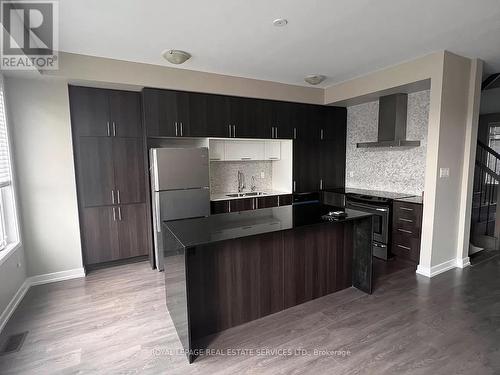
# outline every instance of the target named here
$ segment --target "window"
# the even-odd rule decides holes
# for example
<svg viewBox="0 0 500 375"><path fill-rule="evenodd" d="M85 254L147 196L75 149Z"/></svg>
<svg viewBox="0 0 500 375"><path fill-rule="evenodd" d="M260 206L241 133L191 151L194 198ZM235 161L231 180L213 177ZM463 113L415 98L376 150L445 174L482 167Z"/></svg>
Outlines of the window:
<svg viewBox="0 0 500 375"><path fill-rule="evenodd" d="M12 178L12 169L7 122L6 117L4 87L3 76L0 75L0 251L5 249L10 245L16 244L19 242L17 218L14 194Z"/></svg>

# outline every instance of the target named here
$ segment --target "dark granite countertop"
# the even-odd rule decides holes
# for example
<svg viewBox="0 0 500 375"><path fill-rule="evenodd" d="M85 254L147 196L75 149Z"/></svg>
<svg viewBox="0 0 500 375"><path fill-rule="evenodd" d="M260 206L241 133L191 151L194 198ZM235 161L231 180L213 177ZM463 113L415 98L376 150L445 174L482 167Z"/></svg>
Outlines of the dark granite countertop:
<svg viewBox="0 0 500 375"><path fill-rule="evenodd" d="M368 217L373 214L350 209L340 209L318 203L270 208L214 215L204 218L170 221L163 222L165 229L170 231L181 245L185 247L191 247L221 241L291 229L298 227L323 223L330 223L335 226L337 222L344 222ZM332 222L325 221L321 217L331 211L342 210L347 213L348 217Z"/></svg>
<svg viewBox="0 0 500 375"><path fill-rule="evenodd" d="M398 200L404 198L411 197L415 196L413 194L403 193L390 192L374 190L364 189L350 188L347 187L343 188L336 188L323 190L325 191L338 193L343 194L357 194L378 197Z"/></svg>
<svg viewBox="0 0 500 375"><path fill-rule="evenodd" d="M402 202L404 202L418 204L422 205L423 203L423 198L420 196L413 196L411 197L395 199L395 201Z"/></svg>

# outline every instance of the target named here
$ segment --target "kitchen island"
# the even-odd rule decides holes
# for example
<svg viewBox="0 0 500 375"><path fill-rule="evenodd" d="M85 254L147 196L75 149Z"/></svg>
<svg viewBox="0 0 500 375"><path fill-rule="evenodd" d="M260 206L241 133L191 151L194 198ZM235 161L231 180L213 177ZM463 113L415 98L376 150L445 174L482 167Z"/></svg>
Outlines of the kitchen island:
<svg viewBox="0 0 500 375"><path fill-rule="evenodd" d="M346 209L347 217L334 221L327 221L321 217L336 208L316 203L270 208L216 215L204 218L163 222L166 301L169 312L190 363L194 360L206 337L226 329L352 286L371 294L372 274L372 214Z"/></svg>

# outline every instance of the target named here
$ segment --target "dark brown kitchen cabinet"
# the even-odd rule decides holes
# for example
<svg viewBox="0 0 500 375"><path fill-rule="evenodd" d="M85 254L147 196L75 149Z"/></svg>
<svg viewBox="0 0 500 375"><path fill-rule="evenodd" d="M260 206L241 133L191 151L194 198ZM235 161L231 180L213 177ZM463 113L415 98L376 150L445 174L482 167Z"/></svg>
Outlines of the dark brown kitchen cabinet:
<svg viewBox="0 0 500 375"><path fill-rule="evenodd" d="M420 257L422 218L423 206L419 204L407 202L394 201L393 206L392 239L392 244L391 249L392 253L398 257L412 262L418 265Z"/></svg>
<svg viewBox="0 0 500 375"><path fill-rule="evenodd" d="M254 198L245 198L241 199L237 199L231 200L229 202L229 208L230 212L237 212L242 211L251 210L255 209L255 202Z"/></svg>
<svg viewBox="0 0 500 375"><path fill-rule="evenodd" d="M231 133L230 137L235 138L271 138L271 124L272 120L271 111L271 106L269 102L264 100L234 97L228 97L229 113L229 122Z"/></svg>
<svg viewBox="0 0 500 375"><path fill-rule="evenodd" d="M142 92L142 96L144 109L144 122L147 136L170 137L179 137L187 135L189 131L189 94L185 92L145 88Z"/></svg>
<svg viewBox="0 0 500 375"><path fill-rule="evenodd" d="M321 189L341 187L345 186L345 166L346 144L346 125L347 113L345 108L334 108L326 107L322 110L323 114L320 131L319 156L319 165L320 185Z"/></svg>
<svg viewBox="0 0 500 375"><path fill-rule="evenodd" d="M115 187L112 138L106 137L80 137L75 144L76 170L78 178L79 194L80 203L82 207L87 207L109 205L114 204L114 191Z"/></svg>
<svg viewBox="0 0 500 375"><path fill-rule="evenodd" d="M93 265L101 263L147 255L149 250L146 224L147 222L147 213L145 204L133 204L128 205L96 207L86 208L81 211L82 224L82 238L85 251L84 256L85 265Z"/></svg>
<svg viewBox="0 0 500 375"><path fill-rule="evenodd" d="M279 206L293 205L293 195L291 194L287 194L285 195L280 195L279 198Z"/></svg>
<svg viewBox="0 0 500 375"><path fill-rule="evenodd" d="M101 207L80 208L81 232L83 250L83 259L85 265L95 264L120 259L120 255L118 242L117 221L117 216L116 207L106 206Z"/></svg>
<svg viewBox="0 0 500 375"><path fill-rule="evenodd" d="M211 213L212 215L216 214L234 212L257 209L291 205L293 202L293 195L291 194L281 195L263 196L252 198L246 198L226 200L212 201L211 204Z"/></svg>
<svg viewBox="0 0 500 375"><path fill-rule="evenodd" d="M189 96L189 128L185 130L184 136L197 137L229 137L229 110L227 97L218 95L191 93Z"/></svg>
<svg viewBox="0 0 500 375"><path fill-rule="evenodd" d="M126 137L141 137L142 135L141 121L141 108L140 97L138 93L115 90L108 90L84 87L73 86L69 86L70 100L70 105L72 124L77 136L96 136L111 137L115 136Z"/></svg>
<svg viewBox="0 0 500 375"><path fill-rule="evenodd" d="M255 198L255 209L267 208L276 207L278 206L279 197L277 196L265 196L261 197Z"/></svg>
<svg viewBox="0 0 500 375"><path fill-rule="evenodd" d="M293 133L294 123L294 108L296 104L285 102L272 102L272 110L271 133L271 138L278 139L293 139L294 131Z"/></svg>
<svg viewBox="0 0 500 375"><path fill-rule="evenodd" d="M137 204L121 205L117 207L118 213L118 226L117 224L118 234L119 253L121 259L147 255L149 250L148 246L147 225L147 209L146 204L142 203L143 204Z"/></svg>
<svg viewBox="0 0 500 375"><path fill-rule="evenodd" d="M229 210L229 200L222 200L220 201L211 201L211 215L225 213L231 212Z"/></svg>
<svg viewBox="0 0 500 375"><path fill-rule="evenodd" d="M145 185L144 181L147 177L144 162L143 140L139 138L115 138L113 141L113 153L114 167L116 203L118 204L137 203L145 201Z"/></svg>
<svg viewBox="0 0 500 375"><path fill-rule="evenodd" d="M341 187L345 186L346 122L346 112L343 108L303 105L295 109L294 124L294 148L293 152L294 192L300 193L313 192L328 188Z"/></svg>
<svg viewBox="0 0 500 375"><path fill-rule="evenodd" d="M140 114L141 110L140 93L101 89L92 89L70 86L69 89L73 139L83 258L86 266L144 255L151 251L151 224L147 214L146 202L147 170L144 152L144 137ZM105 119L104 132L101 125Z"/></svg>
<svg viewBox="0 0 500 375"><path fill-rule="evenodd" d="M319 154L319 140L315 141L308 139L298 139L294 141L293 148L293 188L295 193L311 192L320 191Z"/></svg>
<svg viewBox="0 0 500 375"><path fill-rule="evenodd" d="M112 130L111 127L109 105L108 97L109 93L108 90L103 90L94 88L69 86L71 119L73 128L77 136L110 136Z"/></svg>
<svg viewBox="0 0 500 375"><path fill-rule="evenodd" d="M325 141L336 141L343 140L345 145L346 129L347 109L338 107L329 107L325 106L319 108L319 112L321 117L320 138Z"/></svg>
<svg viewBox="0 0 500 375"><path fill-rule="evenodd" d="M352 256L350 242L343 243L350 240L345 234L345 225L339 225L331 226L325 225L320 227L310 227L306 226L289 231L283 236L284 244L284 267L283 271L284 287L284 307L288 308L348 287L352 286Z"/></svg>
<svg viewBox="0 0 500 375"><path fill-rule="evenodd" d="M119 91L109 90L109 102L110 112L111 128L110 130L114 136L121 137L142 137L142 127L137 125L141 123L141 108L140 97L138 93L134 92Z"/></svg>

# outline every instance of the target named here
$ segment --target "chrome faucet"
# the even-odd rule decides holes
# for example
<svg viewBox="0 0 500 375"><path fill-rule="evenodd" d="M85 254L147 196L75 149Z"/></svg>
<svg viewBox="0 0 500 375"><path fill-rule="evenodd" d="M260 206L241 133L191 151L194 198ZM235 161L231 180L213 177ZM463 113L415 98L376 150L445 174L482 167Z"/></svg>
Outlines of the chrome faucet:
<svg viewBox="0 0 500 375"><path fill-rule="evenodd" d="M245 185L245 178L244 174L240 171L238 171L238 193L240 193L244 190L246 186Z"/></svg>
<svg viewBox="0 0 500 375"><path fill-rule="evenodd" d="M256 187L255 176L252 176L251 181L251 190L253 193L256 189Z"/></svg>

